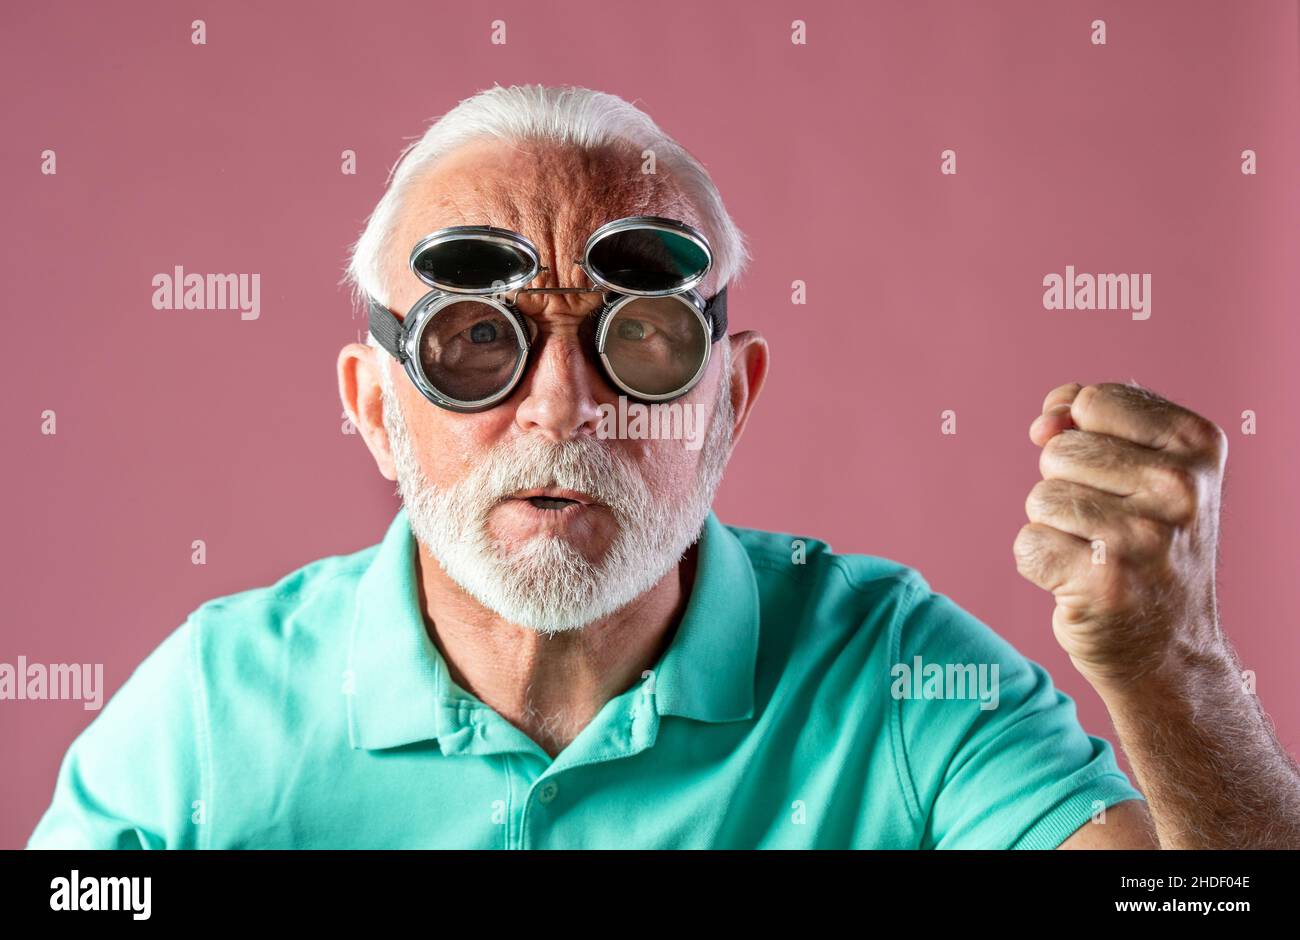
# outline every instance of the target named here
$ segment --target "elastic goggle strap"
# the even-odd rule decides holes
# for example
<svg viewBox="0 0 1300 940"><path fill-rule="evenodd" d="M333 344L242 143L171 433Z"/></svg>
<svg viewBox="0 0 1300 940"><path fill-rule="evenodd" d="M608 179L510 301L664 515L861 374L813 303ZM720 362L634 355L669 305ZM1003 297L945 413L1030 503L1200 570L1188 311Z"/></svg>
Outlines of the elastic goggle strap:
<svg viewBox="0 0 1300 940"><path fill-rule="evenodd" d="M705 316L710 319L712 326L711 342L716 343L727 335L727 289L725 285L705 306Z"/></svg>
<svg viewBox="0 0 1300 940"><path fill-rule="evenodd" d="M389 311L381 306L374 300L370 298L368 308L369 328L371 333L382 347L397 359L399 363L404 364L407 358L404 349L404 331L402 323Z"/></svg>

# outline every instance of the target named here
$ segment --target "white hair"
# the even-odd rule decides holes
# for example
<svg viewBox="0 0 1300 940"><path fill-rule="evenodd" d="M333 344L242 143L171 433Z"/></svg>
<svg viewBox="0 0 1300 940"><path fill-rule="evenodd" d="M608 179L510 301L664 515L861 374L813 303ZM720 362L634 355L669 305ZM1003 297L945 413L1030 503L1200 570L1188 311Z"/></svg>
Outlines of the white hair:
<svg viewBox="0 0 1300 940"><path fill-rule="evenodd" d="M617 143L630 144L637 152L652 151L697 211L713 250L717 289L736 281L751 259L744 235L729 216L718 191L702 164L658 127L648 115L618 96L581 87L495 86L466 99L430 125L424 135L405 148L390 172L386 189L353 247L342 283L351 284L354 302L363 309L369 296L381 303L392 302L384 277L383 259L391 250L390 241L410 186L437 160L469 142L487 137L507 141L544 140L590 150Z"/></svg>

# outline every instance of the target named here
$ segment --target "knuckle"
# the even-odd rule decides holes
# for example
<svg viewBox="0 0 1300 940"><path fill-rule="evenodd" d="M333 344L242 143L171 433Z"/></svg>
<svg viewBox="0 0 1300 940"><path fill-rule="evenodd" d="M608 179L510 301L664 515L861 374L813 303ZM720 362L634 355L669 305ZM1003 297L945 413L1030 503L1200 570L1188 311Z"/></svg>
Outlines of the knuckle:
<svg viewBox="0 0 1300 940"><path fill-rule="evenodd" d="M1211 420L1190 412L1178 425L1178 435L1192 451L1210 456L1220 446L1220 442L1225 436L1221 428Z"/></svg>
<svg viewBox="0 0 1300 940"><path fill-rule="evenodd" d="M1046 477L1053 468L1058 466L1067 454L1070 443L1066 433L1058 433L1049 440L1043 447L1040 454L1039 465L1040 472Z"/></svg>
<svg viewBox="0 0 1300 940"><path fill-rule="evenodd" d="M1081 387L1080 383L1072 382L1055 387L1045 397L1043 403L1044 410L1052 403L1058 400L1072 401Z"/></svg>
<svg viewBox="0 0 1300 940"><path fill-rule="evenodd" d="M1039 481L1033 485L1026 496L1025 505L1025 512L1027 517L1033 520L1042 515L1048 506L1054 486L1054 482L1045 479Z"/></svg>
<svg viewBox="0 0 1300 940"><path fill-rule="evenodd" d="M1216 466L1226 460L1229 445L1228 436L1224 429L1216 423L1206 420L1206 438L1204 452L1209 463Z"/></svg>
<svg viewBox="0 0 1300 940"><path fill-rule="evenodd" d="M1105 388L1105 383L1097 383L1085 385L1080 389L1075 399L1075 405L1079 408L1081 412L1087 412L1096 404L1096 400L1100 395L1104 394Z"/></svg>
<svg viewBox="0 0 1300 940"><path fill-rule="evenodd" d="M1020 528L1013 542L1013 553L1018 559L1024 554L1030 528L1029 524Z"/></svg>
<svg viewBox="0 0 1300 940"><path fill-rule="evenodd" d="M1034 561L1038 554L1037 539L1036 532L1032 525L1025 525L1019 531L1013 545L1013 553L1019 569L1022 573L1031 569Z"/></svg>

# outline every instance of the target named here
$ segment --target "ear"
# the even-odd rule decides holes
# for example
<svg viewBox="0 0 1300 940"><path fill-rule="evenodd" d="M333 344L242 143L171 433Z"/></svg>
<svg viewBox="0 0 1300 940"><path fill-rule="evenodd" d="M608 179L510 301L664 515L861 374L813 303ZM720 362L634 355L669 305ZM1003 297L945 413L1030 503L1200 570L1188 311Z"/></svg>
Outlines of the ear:
<svg viewBox="0 0 1300 940"><path fill-rule="evenodd" d="M741 436L766 379L769 365L769 347L764 337L756 331L743 331L726 337L731 346L731 358L730 391L734 414L733 443Z"/></svg>
<svg viewBox="0 0 1300 940"><path fill-rule="evenodd" d="M388 480L396 482L395 463L388 435L383 423L383 399L379 369L389 367L386 357L370 346L351 342L340 351L337 364L340 395L344 411L358 430L375 460L380 473Z"/></svg>

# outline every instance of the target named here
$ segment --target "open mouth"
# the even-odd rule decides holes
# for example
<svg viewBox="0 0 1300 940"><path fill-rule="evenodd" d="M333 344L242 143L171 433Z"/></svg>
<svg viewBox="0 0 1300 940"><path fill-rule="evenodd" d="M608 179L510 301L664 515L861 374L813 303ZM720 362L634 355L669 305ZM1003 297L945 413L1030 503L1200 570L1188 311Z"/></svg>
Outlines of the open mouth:
<svg viewBox="0 0 1300 940"><path fill-rule="evenodd" d="M571 506L575 506L580 505L577 501L569 499L559 498L535 497L531 497L526 500L536 508L544 510L559 511Z"/></svg>
<svg viewBox="0 0 1300 940"><path fill-rule="evenodd" d="M555 487L537 489L524 491L513 495L511 499L525 502L539 510L559 513L596 505L593 499L584 493Z"/></svg>

